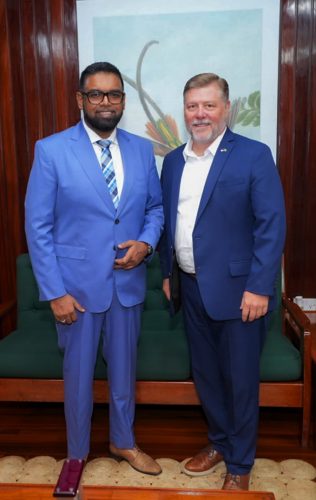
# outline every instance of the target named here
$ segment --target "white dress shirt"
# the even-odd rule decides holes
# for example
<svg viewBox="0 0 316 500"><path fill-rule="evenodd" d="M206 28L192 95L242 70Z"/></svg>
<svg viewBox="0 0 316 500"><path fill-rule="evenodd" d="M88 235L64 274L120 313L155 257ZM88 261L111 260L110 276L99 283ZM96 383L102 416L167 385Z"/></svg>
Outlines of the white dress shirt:
<svg viewBox="0 0 316 500"><path fill-rule="evenodd" d="M216 152L219 145L226 130L226 128L204 152L203 156L197 156L192 149L192 140L190 139L183 151L185 163L181 180L178 204L175 238L175 248L177 260L180 267L184 272L191 273L195 273L195 267L193 251L193 244L192 235L195 224L197 214L205 184Z"/></svg>
<svg viewBox="0 0 316 500"><path fill-rule="evenodd" d="M122 159L116 135L116 128L112 133L107 139L112 141L112 144L110 146L110 150L112 157L113 161L113 165L115 173L118 192L120 198L123 187L124 177L124 171ZM83 119L82 122L91 142L97 157L101 169L101 161L102 149L98 143L96 142L102 139L98 134L89 127Z"/></svg>

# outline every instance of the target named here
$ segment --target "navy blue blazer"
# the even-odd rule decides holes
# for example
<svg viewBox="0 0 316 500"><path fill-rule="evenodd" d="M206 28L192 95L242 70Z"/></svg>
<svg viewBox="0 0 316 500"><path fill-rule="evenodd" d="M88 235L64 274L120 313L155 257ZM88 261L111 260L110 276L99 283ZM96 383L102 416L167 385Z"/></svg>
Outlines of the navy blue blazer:
<svg viewBox="0 0 316 500"><path fill-rule="evenodd" d="M270 150L265 144L239 135L227 129L217 151L207 178L201 199L193 232L193 249L196 272L199 288L207 313L216 320L235 319L241 317L240 305L244 291L270 296L269 309L274 308L274 298L276 277L279 272L285 237L285 212L283 192L278 172ZM165 220L165 228L160 247L160 255L164 279L171 276L173 265L176 222L180 183L185 161L183 155L184 145L169 153L164 160L161 179Z"/></svg>

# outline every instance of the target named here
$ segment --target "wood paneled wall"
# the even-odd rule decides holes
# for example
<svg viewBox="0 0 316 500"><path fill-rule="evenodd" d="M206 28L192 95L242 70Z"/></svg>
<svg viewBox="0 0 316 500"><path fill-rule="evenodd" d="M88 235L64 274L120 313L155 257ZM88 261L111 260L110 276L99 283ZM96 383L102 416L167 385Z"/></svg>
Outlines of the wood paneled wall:
<svg viewBox="0 0 316 500"><path fill-rule="evenodd" d="M33 157L34 144L37 139L63 129L78 121L79 115L75 101L75 91L78 86L78 59L76 9L76 0L0 0L0 87L1 91L0 102L0 239L0 313L15 296L15 257L26 250L24 231L24 199L26 186ZM3 317L1 325L0 336L5 334L14 327L15 315L13 309L10 314Z"/></svg>
<svg viewBox="0 0 316 500"><path fill-rule="evenodd" d="M0 315L7 304L15 298L15 260L17 255L26 250L23 225L24 215L23 205L26 185L32 161L34 144L37 139L67 127L79 120L79 115L74 98L78 77L78 60L76 14L76 0L0 0L0 198ZM315 0L281 0L279 94L278 119L278 161L285 192L288 223L288 232L286 248L286 282L288 295L316 296L316 240L314 218L316 211L316 165L315 150L312 146L316 139L316 116L312 104L316 102L315 55ZM0 337L13 329L15 320L14 310L0 320Z"/></svg>
<svg viewBox="0 0 316 500"><path fill-rule="evenodd" d="M282 0L280 43L279 87L278 112L278 161L285 193L288 230L285 254L286 290L289 297L300 295L307 297L316 297L316 154L315 148L316 136L316 6L315 0Z"/></svg>

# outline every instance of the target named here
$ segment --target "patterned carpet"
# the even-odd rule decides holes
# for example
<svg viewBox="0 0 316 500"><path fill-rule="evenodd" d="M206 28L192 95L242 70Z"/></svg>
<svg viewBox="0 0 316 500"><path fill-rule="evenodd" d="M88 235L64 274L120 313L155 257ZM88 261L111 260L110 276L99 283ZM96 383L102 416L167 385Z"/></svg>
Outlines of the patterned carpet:
<svg viewBox="0 0 316 500"><path fill-rule="evenodd" d="M123 461L119 463L111 458L98 458L87 463L83 475L83 484L90 485L133 486L180 488L187 490L198 489L221 489L225 468L223 463L218 464L209 475L201 477L190 477L181 472L181 463L173 459L163 458L157 460L164 471L158 476L150 476L139 473L132 469L127 462ZM310 464L304 461L291 459L278 462L267 459L257 459L251 475L250 490L274 492L276 500L316 500L316 469ZM59 461L47 456L40 456L27 460L19 456L7 456L0 459L0 483L22 483L55 484L62 466L63 460Z"/></svg>

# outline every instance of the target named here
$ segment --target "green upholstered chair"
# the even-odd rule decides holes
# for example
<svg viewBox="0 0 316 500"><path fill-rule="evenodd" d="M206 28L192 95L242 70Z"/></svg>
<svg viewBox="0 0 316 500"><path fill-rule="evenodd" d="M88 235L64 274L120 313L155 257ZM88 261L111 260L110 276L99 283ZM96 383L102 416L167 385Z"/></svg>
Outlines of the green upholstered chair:
<svg viewBox="0 0 316 500"><path fill-rule="evenodd" d="M276 308L271 314L269 321L269 326L261 357L260 370L260 381L288 381L299 380L302 376L302 356L300 351L284 333L282 302L281 279L277 280L277 304Z"/></svg>
<svg viewBox="0 0 316 500"><path fill-rule="evenodd" d="M39 301L37 288L28 254L23 254L17 258L17 329L0 341L0 400L23 401L62 401L62 354L58 348L54 320L48 303ZM156 254L148 266L148 289L144 307L141 333L138 350L137 373L137 401L143 403L180 404L200 404L191 379L189 353L180 313L171 319L168 312L168 304L163 295L161 288L162 279L158 258ZM277 309L272 313L267 339L262 354L260 370L261 375L260 402L261 406L290 406L303 408L302 444L306 445L309 433L311 390L311 382L309 333L306 329L306 317L298 307L281 295L281 288L279 284L279 301ZM95 372L95 401L107 401L106 376L106 365L99 352ZM290 325L298 340L297 345L284 335L284 321Z"/></svg>
<svg viewBox="0 0 316 500"><path fill-rule="evenodd" d="M260 406L302 408L302 416L301 444L305 447L308 445L310 433L312 388L311 387L311 333L309 320L300 308L285 296L281 289L281 278L277 283L277 307L271 314L267 336L261 356L260 371Z"/></svg>
<svg viewBox="0 0 316 500"><path fill-rule="evenodd" d="M49 304L38 300L38 288L33 273L28 253L18 256L17 263L17 300L18 306L17 329L0 342L0 377L16 378L49 379L61 379L63 356L57 345L57 337L54 320ZM161 291L161 275L158 259L155 257L148 274L148 291L144 306L142 326L138 352L137 378L147 380L187 380L190 376L190 365L187 344L180 314L173 318L169 316L167 303ZM106 379L106 365L99 351L95 372L95 379Z"/></svg>

